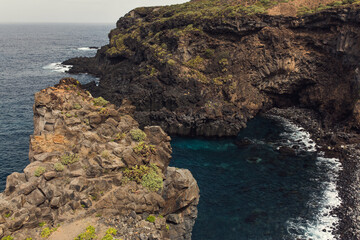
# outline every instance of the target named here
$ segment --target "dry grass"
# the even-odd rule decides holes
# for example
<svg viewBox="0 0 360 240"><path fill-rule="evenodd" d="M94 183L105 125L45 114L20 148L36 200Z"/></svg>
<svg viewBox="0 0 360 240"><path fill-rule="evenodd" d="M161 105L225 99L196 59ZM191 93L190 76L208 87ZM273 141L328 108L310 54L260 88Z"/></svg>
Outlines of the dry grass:
<svg viewBox="0 0 360 240"><path fill-rule="evenodd" d="M268 10L268 14L271 15L276 15L293 16L297 16L298 9L302 7L306 7L310 9L316 8L317 7L321 4L326 5L333 2L338 1L336 0L289 0L289 2L285 3L281 3L274 7Z"/></svg>

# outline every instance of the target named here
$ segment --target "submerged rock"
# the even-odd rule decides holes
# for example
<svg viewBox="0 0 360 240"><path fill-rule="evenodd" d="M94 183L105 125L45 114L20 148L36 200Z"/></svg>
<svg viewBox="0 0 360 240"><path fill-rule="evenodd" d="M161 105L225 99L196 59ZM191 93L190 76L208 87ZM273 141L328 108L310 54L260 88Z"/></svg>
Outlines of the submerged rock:
<svg viewBox="0 0 360 240"><path fill-rule="evenodd" d="M170 137L158 126L145 127L144 131L138 130L138 123L124 110L101 98L94 99L90 94L82 89L78 81L71 78L64 78L58 85L43 90L35 94L34 115L34 133L30 138L30 164L24 169L24 173L14 173L8 176L5 192L0 194L0 237L11 235L17 240L25 236L39 239L43 231L50 231L50 239L73 239L86 229L86 224L93 225L100 238L110 226L118 229L117 237L125 239L139 238L144 239L190 239L192 230L197 214L197 206L199 199L199 190L196 181L188 170L168 167L171 155ZM154 215L156 222L146 220L148 215ZM74 224L83 227L72 229ZM134 133L141 133L138 138ZM178 221L173 221L175 215ZM129 221L129 215L133 220Z"/></svg>

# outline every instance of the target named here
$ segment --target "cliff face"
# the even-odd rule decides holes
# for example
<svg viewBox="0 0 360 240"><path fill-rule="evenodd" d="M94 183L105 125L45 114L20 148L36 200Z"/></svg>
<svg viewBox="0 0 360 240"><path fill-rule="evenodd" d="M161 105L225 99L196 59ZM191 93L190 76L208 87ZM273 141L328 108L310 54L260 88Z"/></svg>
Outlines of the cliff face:
<svg viewBox="0 0 360 240"><path fill-rule="evenodd" d="M240 5L214 5L214 1L195 1L185 4L159 8L140 8L132 11L117 22L117 28L109 33L110 43L99 50L95 58L75 58L65 62L75 66L69 71L74 73L87 72L101 77L100 85L90 84L86 87L96 96L102 96L120 106L124 100L129 101L136 107L135 118L141 126L157 124L170 134L214 136L232 136L237 134L240 129L246 126L246 122L260 112L275 107L290 107L294 106L313 110L320 114L324 126L332 126L345 120L348 127L358 127L358 107L354 108L358 95L358 67L360 39L360 30L358 26L360 19L358 4L351 4L340 6L326 6L313 14L296 17L272 16L262 13L269 7L265 3L246 6Z"/></svg>
<svg viewBox="0 0 360 240"><path fill-rule="evenodd" d="M142 132L138 127L138 123L129 115L133 110L133 106L125 105L118 108L101 98L94 99L89 93L84 91L75 79L68 78L61 80L58 85L43 90L35 94L34 115L34 135L31 136L29 157L31 163L24 169L24 173L14 173L8 176L5 191L0 194L0 237L11 235L16 239L24 239L28 237L35 239L50 235L49 239L73 239L83 232L90 235L91 229L89 225L94 226L98 237L102 238L109 227L116 228L118 238L131 239L135 237L143 239L190 239L192 230L197 214L197 206L199 199L199 189L195 180L188 170L168 167L171 157L170 137L158 126L147 126Z"/></svg>

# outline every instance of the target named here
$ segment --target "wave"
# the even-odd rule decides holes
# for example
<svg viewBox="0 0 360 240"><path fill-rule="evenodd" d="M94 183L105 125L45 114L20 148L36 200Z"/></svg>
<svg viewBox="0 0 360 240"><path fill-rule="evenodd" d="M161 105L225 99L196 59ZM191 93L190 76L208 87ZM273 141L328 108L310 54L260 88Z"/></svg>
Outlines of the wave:
<svg viewBox="0 0 360 240"><path fill-rule="evenodd" d="M60 63L62 62L59 62L55 63L51 63L43 67L43 69L50 70L54 72L61 72L63 73L69 71L72 67L72 65L64 65Z"/></svg>
<svg viewBox="0 0 360 240"><path fill-rule="evenodd" d="M319 156L316 163L320 168L327 168L327 172L328 180L321 183L323 192L321 199L314 197L308 204L310 208L318 206L318 210L313 220L306 220L301 217L295 219L291 219L287 222L289 234L296 239L304 239L325 240L335 240L338 236L333 236L333 228L338 225L339 219L336 215L332 215L331 212L336 208L340 206L341 202L336 186L336 181L338 177L338 173L342 167L339 159L333 158L327 158Z"/></svg>
<svg viewBox="0 0 360 240"><path fill-rule="evenodd" d="M312 154L316 154L316 165L319 172L323 172L325 176L320 179L312 179L320 184L321 194L317 195L313 195L311 200L307 203L307 207L316 211L313 218L311 219L300 216L287 221L287 232L295 239L334 240L337 236L333 236L333 228L337 226L340 218L330 213L335 209L341 205L341 199L336 188L336 183L342 166L338 158L325 158L323 152L316 153L317 149L316 143L311 138L311 134L301 127L282 117L274 116L268 116L271 118L279 120L285 128L284 132L279 135L283 137L283 139L279 145L285 145L291 147L297 146L300 148L297 151L307 152Z"/></svg>
<svg viewBox="0 0 360 240"><path fill-rule="evenodd" d="M298 151L311 152L313 153L317 151L317 147L315 142L311 139L311 134L308 132L303 128L297 125L282 117L270 115L269 117L276 120L280 121L285 128L284 132L279 135L283 138L283 142L280 144L285 146L294 147L294 146L298 147Z"/></svg>
<svg viewBox="0 0 360 240"><path fill-rule="evenodd" d="M79 47L81 48L77 48L77 50L82 51L96 51L100 48L96 47Z"/></svg>

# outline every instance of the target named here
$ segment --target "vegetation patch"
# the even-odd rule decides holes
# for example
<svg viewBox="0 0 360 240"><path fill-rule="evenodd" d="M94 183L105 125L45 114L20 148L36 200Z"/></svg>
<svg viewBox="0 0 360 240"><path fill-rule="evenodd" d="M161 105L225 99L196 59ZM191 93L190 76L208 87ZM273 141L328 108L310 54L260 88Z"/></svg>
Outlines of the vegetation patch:
<svg viewBox="0 0 360 240"><path fill-rule="evenodd" d="M154 145L149 145L142 141L141 140L137 146L133 148L133 150L136 154L141 155L141 156L146 158L147 157L151 154L156 154L156 149Z"/></svg>
<svg viewBox="0 0 360 240"><path fill-rule="evenodd" d="M102 158L109 160L110 158L110 152L107 150L103 150L105 151L102 151L100 155L101 155Z"/></svg>
<svg viewBox="0 0 360 240"><path fill-rule="evenodd" d="M39 225L41 227L45 226L46 224L46 222L40 222Z"/></svg>
<svg viewBox="0 0 360 240"><path fill-rule="evenodd" d="M10 236L6 236L2 238L0 239L2 240L14 240L14 238L13 237L9 235Z"/></svg>
<svg viewBox="0 0 360 240"><path fill-rule="evenodd" d="M96 231L94 227L90 225L87 227L85 232L78 235L74 240L92 240L97 238Z"/></svg>
<svg viewBox="0 0 360 240"><path fill-rule="evenodd" d="M130 131L130 135L132 139L139 142L144 140L146 138L146 134L140 129L133 129L131 130Z"/></svg>
<svg viewBox="0 0 360 240"><path fill-rule="evenodd" d="M43 229L42 230L40 234L41 238L47 238L54 232L59 228L55 227L57 228L51 228L47 227Z"/></svg>
<svg viewBox="0 0 360 240"><path fill-rule="evenodd" d="M69 165L79 161L79 157L75 154L65 154L63 155L62 155L61 159L61 163L64 165Z"/></svg>
<svg viewBox="0 0 360 240"><path fill-rule="evenodd" d="M34 174L36 177L40 177L42 175L46 172L46 169L43 167L39 166L35 171Z"/></svg>
<svg viewBox="0 0 360 240"><path fill-rule="evenodd" d="M196 56L196 57L192 59L187 62L186 63L187 66L193 68L198 69L203 68L203 64L204 60L202 57L198 56Z"/></svg>
<svg viewBox="0 0 360 240"><path fill-rule="evenodd" d="M58 162L54 164L54 169L58 172L60 172L64 171L65 166L62 164L62 163Z"/></svg>
<svg viewBox="0 0 360 240"><path fill-rule="evenodd" d="M4 214L5 219L6 218L9 218L12 214L12 212L8 212Z"/></svg>
<svg viewBox="0 0 360 240"><path fill-rule="evenodd" d="M143 186L149 190L155 192L161 189L162 189L163 181L162 175L160 169L156 166L152 164L149 165L151 166L143 165L137 166L137 165L131 168L126 168L123 172L124 177L123 182L132 181L134 181Z"/></svg>
<svg viewBox="0 0 360 240"><path fill-rule="evenodd" d="M74 109L79 110L83 107L78 103L75 103L73 107Z"/></svg>
<svg viewBox="0 0 360 240"><path fill-rule="evenodd" d="M109 115L109 111L108 108L104 107L105 108L101 108L99 112L99 114L107 116Z"/></svg>
<svg viewBox="0 0 360 240"><path fill-rule="evenodd" d="M124 133L117 133L114 137L113 141L118 142L125 138L126 136L126 134Z"/></svg>
<svg viewBox="0 0 360 240"><path fill-rule="evenodd" d="M104 240L113 240L115 235L117 234L117 230L114 228L110 228L106 231L106 235L101 239Z"/></svg>
<svg viewBox="0 0 360 240"><path fill-rule="evenodd" d="M99 98L94 98L93 100L93 104L96 106L102 106L104 107L110 102L106 100L102 97L97 97Z"/></svg>
<svg viewBox="0 0 360 240"><path fill-rule="evenodd" d="M147 221L151 223L154 223L156 219L156 217L152 215L150 215L146 218L146 222Z"/></svg>

